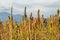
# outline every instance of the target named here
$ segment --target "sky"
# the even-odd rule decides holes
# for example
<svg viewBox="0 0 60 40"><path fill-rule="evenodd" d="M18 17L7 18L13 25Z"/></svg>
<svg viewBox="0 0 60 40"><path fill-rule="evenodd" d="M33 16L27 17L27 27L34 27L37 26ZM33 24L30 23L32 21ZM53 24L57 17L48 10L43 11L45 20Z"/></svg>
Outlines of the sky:
<svg viewBox="0 0 60 40"><path fill-rule="evenodd" d="M26 5L27 11L28 18L31 12L32 12L34 17L38 16L37 15L37 11L39 8L40 12L40 15L44 15L44 17L49 17L51 15L55 15L58 8L59 10L60 8L60 0L0 0L0 12L9 12L10 14L10 7L13 7L13 14L16 14L14 15L18 14L23 15L24 13L24 8Z"/></svg>

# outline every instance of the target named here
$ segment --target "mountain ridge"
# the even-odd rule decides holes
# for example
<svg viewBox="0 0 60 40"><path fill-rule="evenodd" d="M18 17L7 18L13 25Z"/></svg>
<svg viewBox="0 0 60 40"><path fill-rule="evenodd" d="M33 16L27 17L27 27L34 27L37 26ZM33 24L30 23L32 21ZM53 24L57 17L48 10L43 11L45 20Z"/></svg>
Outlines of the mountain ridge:
<svg viewBox="0 0 60 40"><path fill-rule="evenodd" d="M0 21L8 20L8 16L11 15L7 12L0 12ZM12 14L13 18L13 21L20 22L22 21L22 15L18 14L14 15L15 14Z"/></svg>

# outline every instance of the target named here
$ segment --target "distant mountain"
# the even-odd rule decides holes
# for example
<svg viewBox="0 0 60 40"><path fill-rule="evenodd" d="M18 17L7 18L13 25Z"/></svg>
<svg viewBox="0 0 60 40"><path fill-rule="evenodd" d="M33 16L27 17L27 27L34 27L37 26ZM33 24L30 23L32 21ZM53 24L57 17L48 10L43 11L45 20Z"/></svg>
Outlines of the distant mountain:
<svg viewBox="0 0 60 40"><path fill-rule="evenodd" d="M11 15L7 12L0 12L0 21L8 20L8 16ZM18 14L14 15L13 16L13 21L21 22L22 20L22 15Z"/></svg>
<svg viewBox="0 0 60 40"><path fill-rule="evenodd" d="M22 15L18 14L14 15L13 16L13 20L19 22L23 21L22 20Z"/></svg>

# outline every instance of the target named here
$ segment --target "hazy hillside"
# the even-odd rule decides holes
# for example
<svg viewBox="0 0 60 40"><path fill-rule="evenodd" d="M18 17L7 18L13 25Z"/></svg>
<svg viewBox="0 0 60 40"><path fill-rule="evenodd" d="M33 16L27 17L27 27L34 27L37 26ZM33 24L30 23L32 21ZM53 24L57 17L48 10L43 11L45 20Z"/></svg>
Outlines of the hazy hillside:
<svg viewBox="0 0 60 40"><path fill-rule="evenodd" d="M8 16L11 15L7 12L0 12L0 21L8 20ZM22 17L22 15L18 14L17 15L13 15L13 20L19 22L21 21Z"/></svg>

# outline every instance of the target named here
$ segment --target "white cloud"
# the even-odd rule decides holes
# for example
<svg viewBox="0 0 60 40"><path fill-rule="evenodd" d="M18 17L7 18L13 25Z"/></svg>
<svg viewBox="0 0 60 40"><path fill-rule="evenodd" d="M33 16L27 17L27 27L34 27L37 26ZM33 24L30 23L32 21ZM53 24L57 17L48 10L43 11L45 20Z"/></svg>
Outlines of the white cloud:
<svg viewBox="0 0 60 40"><path fill-rule="evenodd" d="M46 4L50 4L58 1L60 0L14 0L15 3L24 4L36 3Z"/></svg>
<svg viewBox="0 0 60 40"><path fill-rule="evenodd" d="M41 10L41 14L46 14L50 12L50 13L53 13L55 11L56 8L45 7L46 5L51 5L56 2L58 3L59 0L0 0L0 9L1 11L5 9L10 9L10 6L13 5L13 12L14 14L18 14L19 13L22 14L24 10L24 7L27 6L27 15L30 15L30 12L33 12L34 15L36 15L37 11L39 9ZM7 10L8 12L9 10ZM5 10L6 11L6 10ZM54 11L53 10L54 10ZM53 11L53 12L52 11Z"/></svg>

